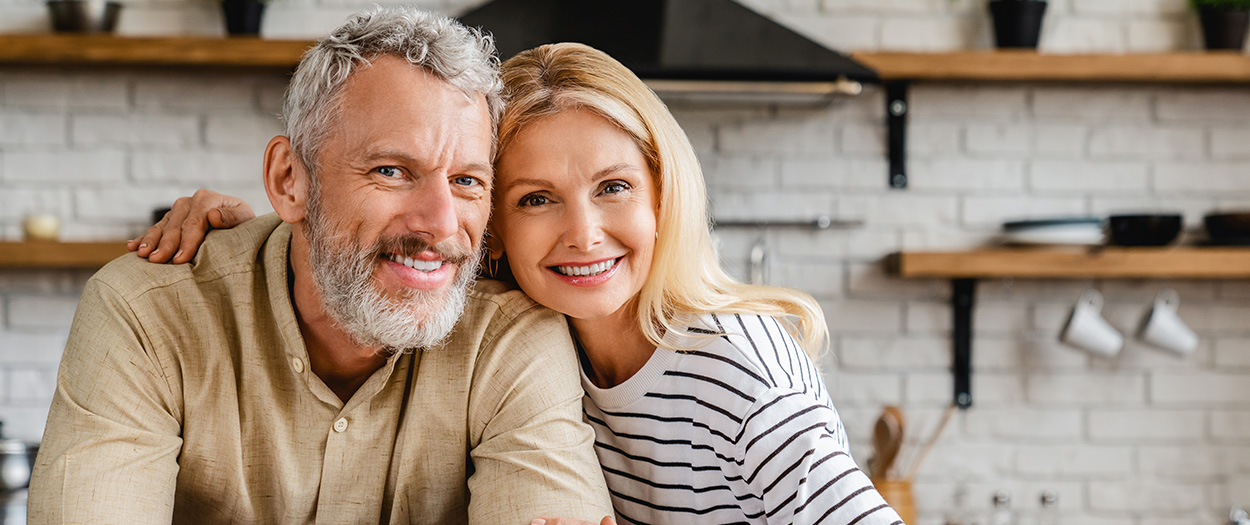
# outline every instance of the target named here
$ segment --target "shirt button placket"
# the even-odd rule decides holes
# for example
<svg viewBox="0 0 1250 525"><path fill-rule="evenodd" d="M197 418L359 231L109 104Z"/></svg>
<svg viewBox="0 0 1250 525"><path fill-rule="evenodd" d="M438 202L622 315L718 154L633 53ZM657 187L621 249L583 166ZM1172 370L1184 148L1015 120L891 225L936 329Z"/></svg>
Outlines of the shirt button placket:
<svg viewBox="0 0 1250 525"><path fill-rule="evenodd" d="M341 417L334 422L332 427L335 432L340 433L346 431L349 425L347 418Z"/></svg>
<svg viewBox="0 0 1250 525"><path fill-rule="evenodd" d="M291 363L294 370L297 374L302 374L304 370L304 363L302 359L295 357L297 358L292 358Z"/></svg>

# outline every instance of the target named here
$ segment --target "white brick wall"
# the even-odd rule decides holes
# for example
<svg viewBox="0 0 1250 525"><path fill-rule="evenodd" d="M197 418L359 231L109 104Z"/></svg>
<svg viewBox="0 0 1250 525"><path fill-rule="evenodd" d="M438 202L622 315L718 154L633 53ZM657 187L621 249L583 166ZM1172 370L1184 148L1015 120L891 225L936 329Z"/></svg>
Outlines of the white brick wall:
<svg viewBox="0 0 1250 525"><path fill-rule="evenodd" d="M1017 451L1015 469L1022 474L1034 476L1105 479L1123 478L1134 473L1133 448L1120 446L1056 445L1023 445Z"/></svg>
<svg viewBox="0 0 1250 525"><path fill-rule="evenodd" d="M1100 409L1089 410L1089 435L1094 441L1116 443L1152 443L1181 441L1202 438L1205 432L1205 415L1200 412L1184 410L1118 409Z"/></svg>
<svg viewBox="0 0 1250 525"><path fill-rule="evenodd" d="M192 146L200 142L200 126L197 118L186 116L154 115L138 114L136 115L84 115L74 117L71 127L72 142L77 146L124 146L129 145L167 147Z"/></svg>
<svg viewBox="0 0 1250 525"><path fill-rule="evenodd" d="M720 229L722 256L742 276L751 245L767 240L771 283L801 288L819 298L832 330L832 350L821 365L862 465L870 456L871 427L882 403L903 404L913 429L907 441L912 448L951 398L949 286L945 281L901 281L885 274L879 261L899 249L956 249L987 244L1003 220L1155 209L1180 210L1192 229L1210 209L1250 209L1250 90L1226 87L916 83L909 142L911 188L887 191L882 91L876 87L822 109L672 104L705 168L716 215L722 219L808 219L820 214L865 221L859 230ZM956 416L916 481L920 525L942 524L960 489L976 517L985 517L993 491L1011 490L1024 525L1032 523L1041 491L1058 490L1065 523L1080 525L1171 525L1220 522L1228 504L1250 504L1250 283L1209 281L981 281L975 321L973 408ZM285 75L270 73L0 67L0 238L18 239L22 215L38 210L59 213L69 238L121 238L141 231L151 210L204 185L244 196L261 212L268 210L259 181L261 153L278 125ZM36 441L42 429L70 319L87 271L0 271L0 417L8 434ZM976 0L743 0L821 42L844 49L952 49L988 47L991 39L983 1ZM1200 34L1184 0L1051 0L1042 44L1049 53L1196 50ZM1100 359L1058 343L1056 337L1076 297L1089 285L1107 296L1106 316L1130 339L1120 356ZM1131 339L1139 318L1154 294L1167 285L1183 296L1182 316L1203 339L1195 354L1182 359ZM163 1L136 1L126 6L122 34L221 34L220 16L212 6L185 6ZM362 0L291 0L271 4L263 31L270 37L306 37L320 33L367 3ZM0 32L45 30L43 8L28 0L0 0ZM457 13L479 0L420 0L420 5Z"/></svg>

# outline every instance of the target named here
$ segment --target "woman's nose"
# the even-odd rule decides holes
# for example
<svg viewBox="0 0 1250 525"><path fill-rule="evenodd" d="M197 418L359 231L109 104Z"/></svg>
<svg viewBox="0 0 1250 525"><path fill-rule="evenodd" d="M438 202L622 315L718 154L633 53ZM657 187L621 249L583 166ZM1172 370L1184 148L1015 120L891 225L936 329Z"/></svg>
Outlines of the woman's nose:
<svg viewBox="0 0 1250 525"><path fill-rule="evenodd" d="M565 230L563 234L563 241L567 247L587 251L602 243L604 238L602 212L592 205L583 203L569 204L568 212L565 217Z"/></svg>

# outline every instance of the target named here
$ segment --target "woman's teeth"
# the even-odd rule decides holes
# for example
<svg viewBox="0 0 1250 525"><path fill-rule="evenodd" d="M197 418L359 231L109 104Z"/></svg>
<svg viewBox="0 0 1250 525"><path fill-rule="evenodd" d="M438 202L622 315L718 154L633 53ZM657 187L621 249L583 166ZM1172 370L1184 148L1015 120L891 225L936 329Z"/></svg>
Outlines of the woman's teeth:
<svg viewBox="0 0 1250 525"><path fill-rule="evenodd" d="M597 275L607 271L616 263L616 259L613 259L586 266L558 266L557 268L560 273L569 276L588 276Z"/></svg>
<svg viewBox="0 0 1250 525"><path fill-rule="evenodd" d="M395 254L389 254L388 257L393 262L424 272L431 272L438 269L442 266L443 261L439 260L433 261L423 261L410 258Z"/></svg>

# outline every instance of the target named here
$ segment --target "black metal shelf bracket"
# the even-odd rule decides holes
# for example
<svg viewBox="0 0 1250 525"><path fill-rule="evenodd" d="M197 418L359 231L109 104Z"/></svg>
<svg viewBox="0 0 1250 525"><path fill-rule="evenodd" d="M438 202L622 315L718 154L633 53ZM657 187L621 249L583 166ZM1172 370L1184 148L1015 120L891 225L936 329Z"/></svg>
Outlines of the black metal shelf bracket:
<svg viewBox="0 0 1250 525"><path fill-rule="evenodd" d="M889 163L888 182L890 189L905 189L908 185L908 177L906 167L906 147L908 115L910 111L909 102L909 81L894 81L885 84L886 94L886 117Z"/></svg>
<svg viewBox="0 0 1250 525"><path fill-rule="evenodd" d="M976 279L953 279L952 284L953 331L952 335L953 349L952 370L954 381L954 402L960 409L968 409L972 404L971 386L972 358L972 318L975 305Z"/></svg>

